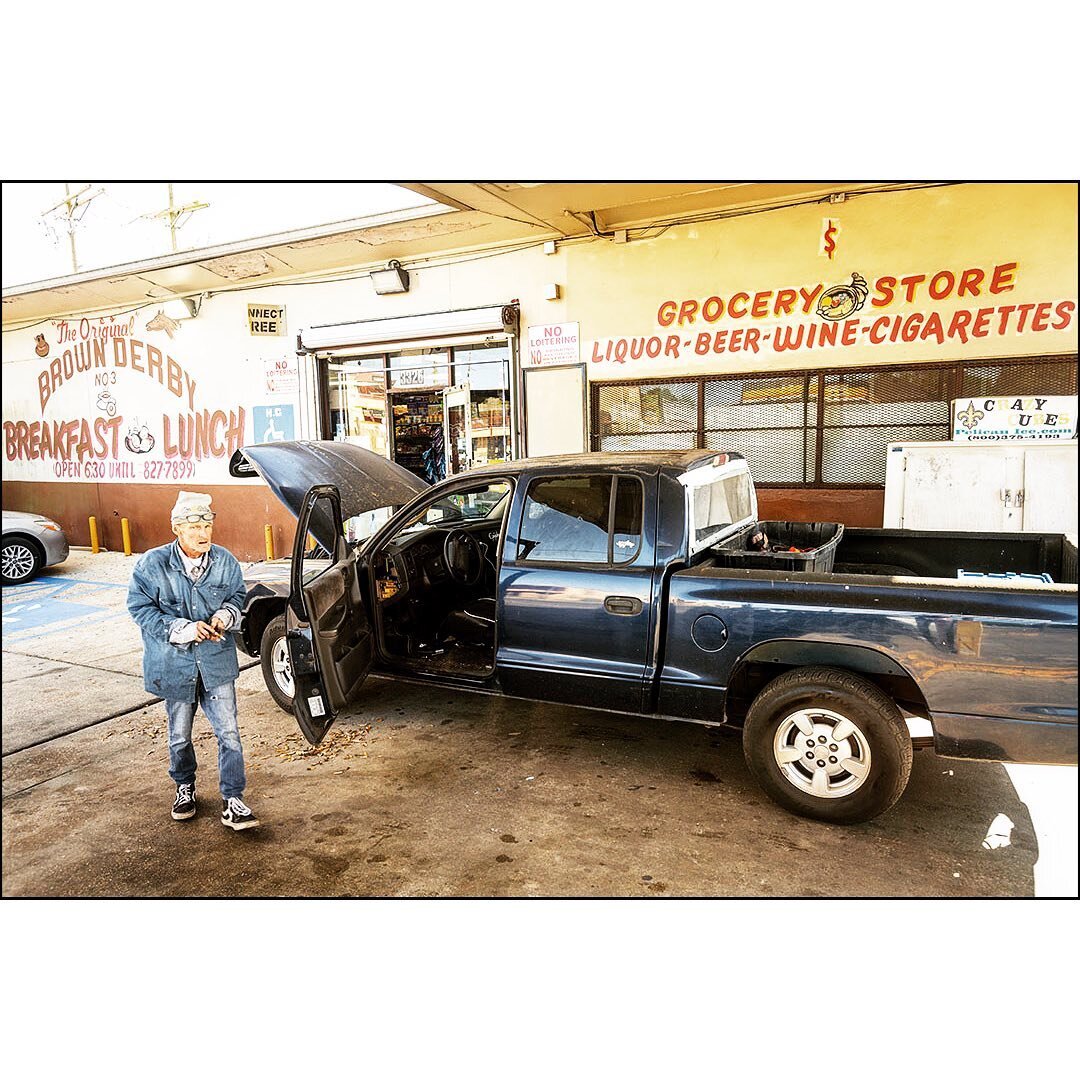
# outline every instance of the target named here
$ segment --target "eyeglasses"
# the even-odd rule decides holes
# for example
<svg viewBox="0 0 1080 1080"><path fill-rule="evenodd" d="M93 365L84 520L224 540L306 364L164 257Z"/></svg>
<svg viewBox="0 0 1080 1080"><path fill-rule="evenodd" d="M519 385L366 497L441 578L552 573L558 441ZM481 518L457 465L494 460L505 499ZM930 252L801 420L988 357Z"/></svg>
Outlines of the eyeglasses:
<svg viewBox="0 0 1080 1080"><path fill-rule="evenodd" d="M195 514L187 515L179 520L175 523L186 523L190 524L209 523L213 523L216 515L213 513L207 513L198 515Z"/></svg>

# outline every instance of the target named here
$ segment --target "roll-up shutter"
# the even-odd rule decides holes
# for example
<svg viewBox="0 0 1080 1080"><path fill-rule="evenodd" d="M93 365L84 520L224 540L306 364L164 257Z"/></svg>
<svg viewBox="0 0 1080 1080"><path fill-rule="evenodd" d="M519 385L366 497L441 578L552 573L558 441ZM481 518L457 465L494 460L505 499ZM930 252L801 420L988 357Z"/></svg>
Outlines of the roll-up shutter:
<svg viewBox="0 0 1080 1080"><path fill-rule="evenodd" d="M302 329L299 335L300 352L311 352L383 345L390 346L435 339L445 341L485 333L516 334L518 323L518 306L509 302L502 305L367 321L323 325Z"/></svg>

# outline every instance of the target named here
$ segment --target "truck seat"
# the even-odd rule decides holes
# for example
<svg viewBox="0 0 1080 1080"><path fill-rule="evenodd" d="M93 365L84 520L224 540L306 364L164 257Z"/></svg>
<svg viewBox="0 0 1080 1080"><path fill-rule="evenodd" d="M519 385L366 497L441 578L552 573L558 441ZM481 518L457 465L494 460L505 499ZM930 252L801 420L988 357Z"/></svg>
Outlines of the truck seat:
<svg viewBox="0 0 1080 1080"><path fill-rule="evenodd" d="M493 648L495 643L496 603L494 598L479 597L469 600L463 609L449 612L443 622L438 635L440 640L452 639L462 643Z"/></svg>

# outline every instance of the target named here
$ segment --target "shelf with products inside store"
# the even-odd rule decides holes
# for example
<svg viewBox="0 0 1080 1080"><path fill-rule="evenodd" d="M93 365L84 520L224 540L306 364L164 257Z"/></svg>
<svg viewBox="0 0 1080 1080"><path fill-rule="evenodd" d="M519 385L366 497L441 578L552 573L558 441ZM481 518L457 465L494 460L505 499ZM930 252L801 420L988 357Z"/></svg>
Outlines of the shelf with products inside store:
<svg viewBox="0 0 1080 1080"><path fill-rule="evenodd" d="M394 430L399 436L417 438L430 437L433 431L437 428L441 428L441 425L429 424L422 425L395 425Z"/></svg>

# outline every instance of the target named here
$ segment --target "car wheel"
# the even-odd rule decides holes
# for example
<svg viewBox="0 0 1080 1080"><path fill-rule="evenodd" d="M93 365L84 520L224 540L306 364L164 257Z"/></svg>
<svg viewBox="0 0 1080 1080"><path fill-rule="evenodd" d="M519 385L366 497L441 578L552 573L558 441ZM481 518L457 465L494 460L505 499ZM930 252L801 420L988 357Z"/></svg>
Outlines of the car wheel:
<svg viewBox="0 0 1080 1080"><path fill-rule="evenodd" d="M30 542L17 538L3 539L0 555L0 564L3 584L17 584L30 581L39 573L44 561L42 554Z"/></svg>
<svg viewBox="0 0 1080 1080"><path fill-rule="evenodd" d="M911 735L895 702L870 681L840 669L813 667L792 670L770 682L755 699L748 711L743 732L744 755L751 773L773 801L795 813L827 822L848 824L866 821L888 810L902 794L910 775L912 759Z"/></svg>
<svg viewBox="0 0 1080 1080"><path fill-rule="evenodd" d="M284 615L279 615L269 622L263 632L260 645L260 655L263 677L269 692L281 709L291 713L295 688L286 638L286 621Z"/></svg>

